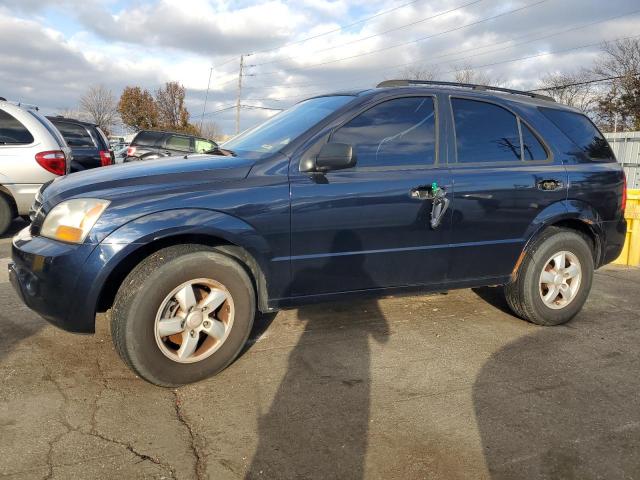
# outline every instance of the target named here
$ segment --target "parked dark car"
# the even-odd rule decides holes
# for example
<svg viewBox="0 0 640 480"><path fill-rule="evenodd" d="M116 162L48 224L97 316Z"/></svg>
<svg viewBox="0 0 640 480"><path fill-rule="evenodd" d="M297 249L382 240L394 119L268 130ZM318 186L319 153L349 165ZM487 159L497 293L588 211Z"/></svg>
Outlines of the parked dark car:
<svg viewBox="0 0 640 480"><path fill-rule="evenodd" d="M590 291L594 269L615 260L625 240L625 176L604 137L581 112L536 94L480 86L404 80L383 82L378 88L311 97L221 146L215 155L189 156L184 161L158 160L152 170L142 163L99 169L55 180L40 193L40 206L32 225L14 237L9 277L26 304L55 325L74 332L94 333L96 312L111 308L111 332L119 354L136 373L157 385L174 386L196 381L221 371L238 355L247 340L256 311L269 312L307 302L503 284L507 302L517 316L543 326L567 322L580 311Z"/></svg>
<svg viewBox="0 0 640 480"><path fill-rule="evenodd" d="M169 156L183 155L193 153L202 153L214 150L217 146L216 142L203 138L178 133L147 130L142 130L136 134L129 147L124 162L129 162L141 160L149 160Z"/></svg>
<svg viewBox="0 0 640 480"><path fill-rule="evenodd" d="M73 156L70 167L70 172L76 172L99 167L110 165L114 163L114 157L107 138L100 128L96 124L82 121L61 116L49 116L47 117L60 132L71 149Z"/></svg>

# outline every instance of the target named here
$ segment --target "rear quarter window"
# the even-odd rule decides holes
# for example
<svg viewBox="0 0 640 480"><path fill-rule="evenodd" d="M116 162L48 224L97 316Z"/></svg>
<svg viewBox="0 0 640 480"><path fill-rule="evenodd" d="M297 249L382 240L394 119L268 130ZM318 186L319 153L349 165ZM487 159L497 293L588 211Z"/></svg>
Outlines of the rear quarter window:
<svg viewBox="0 0 640 480"><path fill-rule="evenodd" d="M597 128L585 115L567 110L563 110L541 107L540 111L558 128L592 161L609 162L615 162L615 158L606 140Z"/></svg>
<svg viewBox="0 0 640 480"><path fill-rule="evenodd" d="M3 110L0 110L0 145L12 145L29 144L33 143L34 138L27 128L17 119Z"/></svg>

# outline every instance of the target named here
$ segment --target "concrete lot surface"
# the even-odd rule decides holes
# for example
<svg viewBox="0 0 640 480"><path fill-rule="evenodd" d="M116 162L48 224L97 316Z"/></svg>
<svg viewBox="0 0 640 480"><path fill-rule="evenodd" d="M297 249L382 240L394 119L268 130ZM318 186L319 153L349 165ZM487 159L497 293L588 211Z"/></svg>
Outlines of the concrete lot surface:
<svg viewBox="0 0 640 480"><path fill-rule="evenodd" d="M19 303L6 278L9 239L0 240L0 339L0 478L209 478L217 480L242 478L407 479L640 478L640 270L608 266L597 273L592 294L583 312L567 326L547 328L533 326L510 315L495 289L463 290L446 294L311 306L259 319L249 349L219 377L176 390L158 388L138 379L123 365L111 345L106 315L98 318L96 336L77 336L54 329Z"/></svg>

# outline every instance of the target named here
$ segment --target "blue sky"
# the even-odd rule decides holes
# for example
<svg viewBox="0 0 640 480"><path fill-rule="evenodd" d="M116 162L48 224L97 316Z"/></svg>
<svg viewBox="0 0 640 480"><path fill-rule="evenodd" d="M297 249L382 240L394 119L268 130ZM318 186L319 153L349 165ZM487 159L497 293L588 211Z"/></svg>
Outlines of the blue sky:
<svg viewBox="0 0 640 480"><path fill-rule="evenodd" d="M238 55L259 52L247 58L248 67L242 104L281 109L309 95L338 89L371 87L383 79L407 75L407 68L429 70L438 79L452 80L456 70L469 69L486 78L499 81L515 88L535 88L544 74L575 71L592 64L599 54L598 42L640 33L640 0L437 0L386 0L375 2L360 0L238 1L207 0L0 0L0 96L41 105L49 113L76 108L80 96L92 84L104 84L118 97L124 85L139 85L153 91L167 81L179 81L187 90L187 102L193 120L200 121L210 66L215 66L205 119L216 122L229 134L233 129L234 110L222 110L235 103ZM245 128L273 114L275 110L244 109L241 126ZM321 34L381 12L380 16L328 35ZM313 40L299 41L317 35Z"/></svg>

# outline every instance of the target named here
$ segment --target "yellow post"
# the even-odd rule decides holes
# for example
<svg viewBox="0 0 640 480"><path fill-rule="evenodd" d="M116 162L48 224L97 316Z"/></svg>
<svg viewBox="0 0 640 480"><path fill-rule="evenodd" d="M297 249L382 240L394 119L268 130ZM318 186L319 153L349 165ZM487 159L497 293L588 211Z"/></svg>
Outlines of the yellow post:
<svg viewBox="0 0 640 480"><path fill-rule="evenodd" d="M640 266L640 190L636 189L627 191L627 204L625 212L625 217L627 221L627 231L625 244L620 256L612 263L634 266Z"/></svg>

